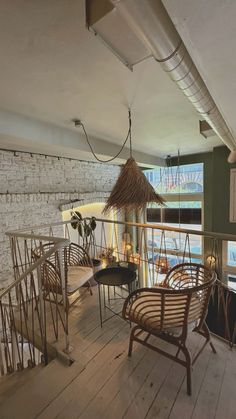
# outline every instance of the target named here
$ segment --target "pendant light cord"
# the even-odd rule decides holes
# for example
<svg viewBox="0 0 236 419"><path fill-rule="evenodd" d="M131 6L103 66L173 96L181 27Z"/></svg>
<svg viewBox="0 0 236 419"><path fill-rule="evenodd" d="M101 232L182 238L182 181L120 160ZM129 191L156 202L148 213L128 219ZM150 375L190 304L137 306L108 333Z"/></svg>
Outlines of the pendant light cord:
<svg viewBox="0 0 236 419"><path fill-rule="evenodd" d="M125 140L119 151L116 155L109 159L105 160L99 158L94 151L92 146L89 140L89 138L84 125L81 121L74 121L75 125L75 126L79 126L82 127L86 140L91 151L91 152L96 160L101 163L106 163L110 162L114 160L120 155L124 148L129 138L130 146L130 157L132 157L132 147L131 128L131 112L129 108L129 126L127 135Z"/></svg>
<svg viewBox="0 0 236 419"><path fill-rule="evenodd" d="M180 190L180 152L178 148L178 150L178 181L178 202L179 206L178 209L178 213L179 229L181 226L181 214L180 201L181 197ZM179 231L179 250L181 247L181 234Z"/></svg>
<svg viewBox="0 0 236 419"><path fill-rule="evenodd" d="M131 131L132 125L131 115L131 111L129 108L128 112L129 122L129 134L130 150L130 158L132 158L132 129Z"/></svg>

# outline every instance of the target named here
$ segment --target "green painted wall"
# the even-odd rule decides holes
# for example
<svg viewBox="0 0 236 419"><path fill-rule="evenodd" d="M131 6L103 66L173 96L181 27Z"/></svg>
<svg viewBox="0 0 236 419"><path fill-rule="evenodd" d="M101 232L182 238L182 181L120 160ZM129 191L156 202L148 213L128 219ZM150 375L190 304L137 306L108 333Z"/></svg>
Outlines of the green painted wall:
<svg viewBox="0 0 236 419"><path fill-rule="evenodd" d="M227 161L227 159L229 152L228 148L224 146L219 147L215 147L212 152L181 156L180 160L180 164L187 164L203 162L204 164L204 214L203 212L204 220L204 230L208 231L233 234L236 234L236 223L229 223L230 179L230 168L236 167L235 165L230 165ZM172 160L172 164L177 164L177 158Z"/></svg>
<svg viewBox="0 0 236 419"><path fill-rule="evenodd" d="M213 201L214 203L212 215L213 225L213 231L215 231L223 233L236 234L236 223L230 223L229 220L230 189L230 169L236 166L234 165L230 165L227 161L229 150L225 147L216 147L213 151L213 182L212 187Z"/></svg>

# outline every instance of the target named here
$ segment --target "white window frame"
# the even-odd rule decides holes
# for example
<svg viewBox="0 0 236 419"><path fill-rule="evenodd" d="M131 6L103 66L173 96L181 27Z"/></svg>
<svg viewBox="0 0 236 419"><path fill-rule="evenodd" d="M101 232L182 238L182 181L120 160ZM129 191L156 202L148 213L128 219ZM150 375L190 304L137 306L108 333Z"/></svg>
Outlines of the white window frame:
<svg viewBox="0 0 236 419"><path fill-rule="evenodd" d="M230 223L236 223L236 169L230 169L230 202L229 215L229 219Z"/></svg>

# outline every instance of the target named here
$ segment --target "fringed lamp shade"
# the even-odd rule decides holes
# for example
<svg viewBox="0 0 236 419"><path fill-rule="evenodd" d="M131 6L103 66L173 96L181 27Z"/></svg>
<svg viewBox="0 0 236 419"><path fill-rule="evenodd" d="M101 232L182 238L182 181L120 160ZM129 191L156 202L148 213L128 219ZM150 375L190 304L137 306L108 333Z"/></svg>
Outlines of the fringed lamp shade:
<svg viewBox="0 0 236 419"><path fill-rule="evenodd" d="M127 161L123 167L116 183L108 199L105 207L102 213L106 213L111 210L116 210L118 211L124 209L128 211L135 210L142 210L146 208L147 203L152 202L162 205L164 204L164 200L161 196L157 194L152 186L148 181L134 159L131 156Z"/></svg>

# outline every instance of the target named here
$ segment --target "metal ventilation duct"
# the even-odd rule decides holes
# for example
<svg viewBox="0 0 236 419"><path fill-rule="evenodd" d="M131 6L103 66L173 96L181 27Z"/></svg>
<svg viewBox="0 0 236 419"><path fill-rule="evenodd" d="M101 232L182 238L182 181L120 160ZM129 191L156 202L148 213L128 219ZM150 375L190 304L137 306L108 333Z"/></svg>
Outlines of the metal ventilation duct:
<svg viewBox="0 0 236 419"><path fill-rule="evenodd" d="M87 0L87 25L94 30L96 34L100 34L103 39L115 53L129 67L146 58L150 53L168 74L194 106L202 118L206 120L216 133L231 151L228 161L232 163L236 161L236 141L226 123L210 94L207 88L169 16L161 1L162 0L103 0L99 2L92 0ZM139 40L140 44L136 54L134 54L134 43L129 50L129 44L128 44L130 37L135 44ZM120 26L121 16L123 19L122 36L114 37L111 32L117 31L120 34ZM97 6L100 2L100 11L98 11ZM123 28L129 28L126 33ZM119 19L115 19L117 15Z"/></svg>

